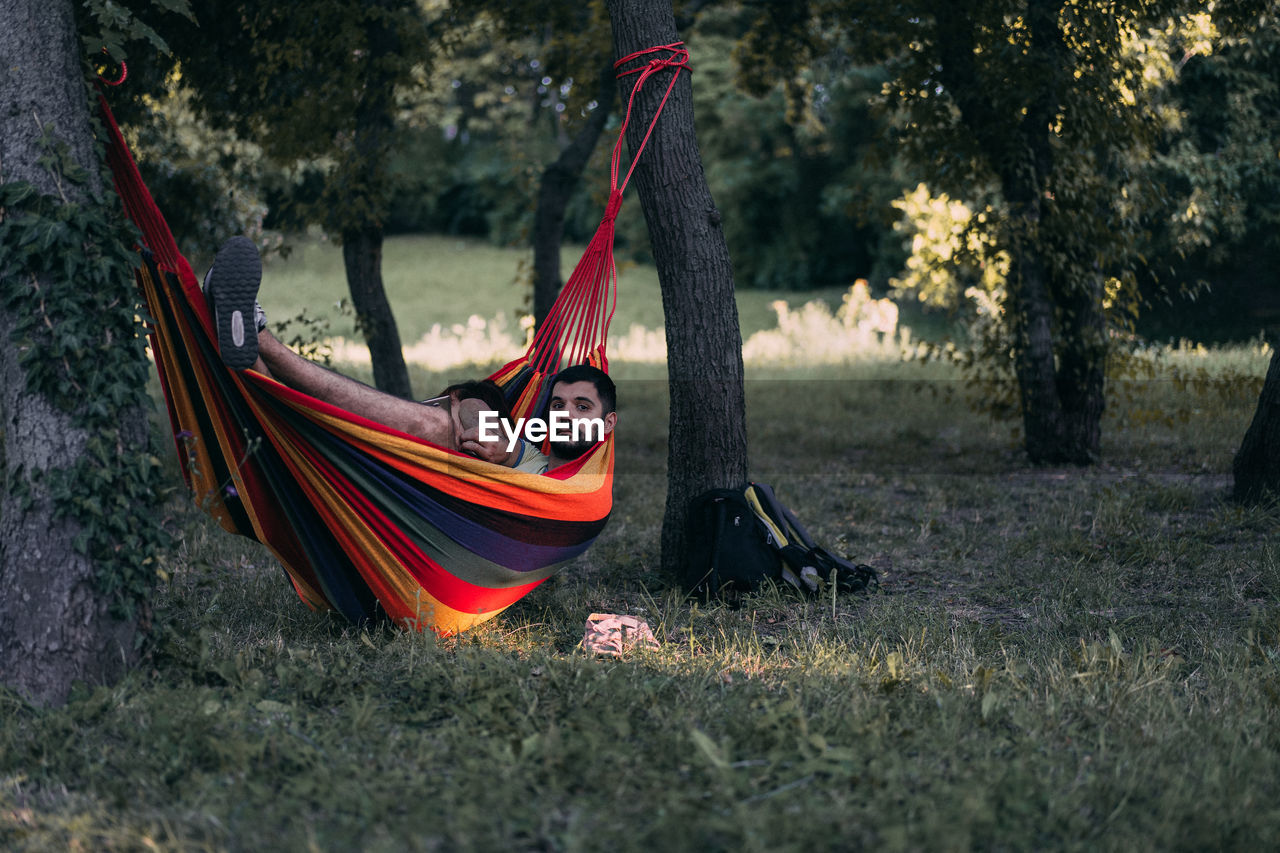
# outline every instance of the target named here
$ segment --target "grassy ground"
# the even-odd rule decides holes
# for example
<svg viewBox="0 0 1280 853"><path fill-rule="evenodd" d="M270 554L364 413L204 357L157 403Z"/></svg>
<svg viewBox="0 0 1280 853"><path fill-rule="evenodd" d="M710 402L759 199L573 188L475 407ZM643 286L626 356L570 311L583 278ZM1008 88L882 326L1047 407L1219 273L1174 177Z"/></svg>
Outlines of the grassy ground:
<svg viewBox="0 0 1280 853"><path fill-rule="evenodd" d="M436 325L465 324L473 314L487 320L501 316L513 330L516 324L515 309L529 299L528 271L529 253L518 249L500 249L479 241L442 236L404 236L387 239L384 249L384 281L404 344L414 344ZM353 337L353 324L331 308L347 292L340 248L318 239L294 240L289 258L269 260L265 270L261 301L270 317L291 317L305 308L310 314L329 314L334 334ZM619 299L613 329L625 332L633 323L652 329L664 325L657 277L653 267L619 264ZM741 291L738 300L741 324L745 334L775 325L775 316L769 305L779 294L762 291ZM799 295L787 294L792 305L817 297L837 307L845 289L837 288ZM562 273L567 278L582 249L566 248L562 255ZM522 309L531 311L531 302Z"/></svg>
<svg viewBox="0 0 1280 853"><path fill-rule="evenodd" d="M622 364L615 515L593 551L497 619L455 640L349 627L297 603L279 568L254 544L225 535L175 497L172 578L155 600L155 641L146 665L115 687L84 690L64 709L38 712L0 693L0 847L16 849L264 849L474 850L719 849L1268 849L1280 841L1280 555L1273 540L1280 510L1239 508L1228 500L1230 459L1253 409L1249 394L1198 399L1168 380L1143 383L1107 417L1104 459L1090 470L1028 468L1008 429L971 414L956 395L955 376L936 366L869 364L753 375L748 388L752 466L831 548L880 568L881 587L871 595L806 601L769 589L735 609L687 603L655 569L664 484L666 415L661 370ZM599 660L577 647L588 613L632 613L650 621L662 648ZM1263 359L1239 353L1201 358L1207 365L1234 358L1262 373ZM1129 416L1144 409L1179 412L1172 424ZM426 387L447 377L418 373Z"/></svg>

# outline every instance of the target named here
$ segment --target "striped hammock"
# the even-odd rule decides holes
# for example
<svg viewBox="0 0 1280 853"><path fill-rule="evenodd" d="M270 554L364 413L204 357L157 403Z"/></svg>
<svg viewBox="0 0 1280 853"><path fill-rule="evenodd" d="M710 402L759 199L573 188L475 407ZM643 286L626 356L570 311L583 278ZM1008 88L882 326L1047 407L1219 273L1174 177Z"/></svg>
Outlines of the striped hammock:
<svg viewBox="0 0 1280 853"><path fill-rule="evenodd" d="M221 364L210 314L195 276L148 191L104 97L99 102L108 137L108 163L126 212L144 236L137 279L152 321L150 339L184 476L198 503L228 530L261 542L280 561L301 600L316 610L335 610L353 622L385 618L411 629L453 634L497 615L588 548L602 530L612 509L613 434L582 457L541 476L519 472L443 448L327 404L253 371L235 372ZM547 381L563 364L590 363L606 370L605 343L616 300L616 273L612 254L614 221L630 171L620 185L617 169L625 123L614 148L611 192L604 220L526 353L490 377L502 387L517 418L541 413L550 389ZM641 72L641 81L664 67L687 68L687 55L679 44L658 49L674 57L651 61Z"/></svg>

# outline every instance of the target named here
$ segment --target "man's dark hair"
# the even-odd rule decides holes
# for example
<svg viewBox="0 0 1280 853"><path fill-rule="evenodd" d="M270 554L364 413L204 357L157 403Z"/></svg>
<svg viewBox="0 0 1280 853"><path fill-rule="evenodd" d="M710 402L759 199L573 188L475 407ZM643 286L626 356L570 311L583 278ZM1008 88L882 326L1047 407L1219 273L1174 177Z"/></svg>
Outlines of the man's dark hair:
<svg viewBox="0 0 1280 853"><path fill-rule="evenodd" d="M502 420L512 423L513 419L511 409L504 396L500 387L490 379L483 380L469 380L451 385L440 392L440 396L448 395L460 401L467 399L477 399L484 403L487 408L496 412Z"/></svg>
<svg viewBox="0 0 1280 853"><path fill-rule="evenodd" d="M591 365L585 364L579 364L565 368L555 375L549 387L554 391L555 385L562 382L567 383L575 383L585 381L591 382L595 388L600 400L604 414L616 411L616 386L609 376L603 371Z"/></svg>

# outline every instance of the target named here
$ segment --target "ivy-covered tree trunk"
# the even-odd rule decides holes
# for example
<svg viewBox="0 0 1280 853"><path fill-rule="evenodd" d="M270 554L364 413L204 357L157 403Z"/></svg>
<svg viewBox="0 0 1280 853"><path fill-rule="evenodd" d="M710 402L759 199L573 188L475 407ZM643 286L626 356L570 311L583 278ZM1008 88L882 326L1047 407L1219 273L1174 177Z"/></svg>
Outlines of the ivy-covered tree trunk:
<svg viewBox="0 0 1280 853"><path fill-rule="evenodd" d="M1233 461L1234 497L1243 502L1257 502L1267 498L1280 496L1280 348L1276 348L1277 341L1272 340L1273 353L1254 416Z"/></svg>
<svg viewBox="0 0 1280 853"><path fill-rule="evenodd" d="M598 105L570 143L544 172L541 181L533 228L533 285L535 326L539 328L549 312L563 285L560 259L565 213L568 203L595 148L611 111L616 85L613 69L610 64L602 71L599 84Z"/></svg>
<svg viewBox="0 0 1280 853"><path fill-rule="evenodd" d="M682 72L637 166L633 179L646 219L662 292L667 341L670 406L667 497L662 532L662 569L675 575L683 555L688 502L706 488L739 486L748 476L742 350L731 263L716 209L706 182L694 129L691 75ZM670 0L609 0L615 56L620 58L639 50L679 41ZM649 126L674 69L652 79L636 97L627 136L634 153ZM626 104L637 77L633 75L620 78L621 103Z"/></svg>
<svg viewBox="0 0 1280 853"><path fill-rule="evenodd" d="M0 680L38 704L62 704L75 680L96 684L113 681L135 658L140 605L155 574L154 547L158 540L156 462L148 446L148 418L144 407L147 367L135 319L136 291L128 265L131 236L119 226L119 207L105 207L71 0L0 0L0 202L0 412L3 416L3 488L0 492Z"/></svg>

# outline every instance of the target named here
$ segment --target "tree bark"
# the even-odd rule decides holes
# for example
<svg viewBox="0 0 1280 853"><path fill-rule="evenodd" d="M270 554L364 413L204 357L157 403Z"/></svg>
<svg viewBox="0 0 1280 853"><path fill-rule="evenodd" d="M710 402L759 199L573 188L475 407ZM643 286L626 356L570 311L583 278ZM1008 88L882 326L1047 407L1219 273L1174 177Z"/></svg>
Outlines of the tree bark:
<svg viewBox="0 0 1280 853"><path fill-rule="evenodd" d="M1019 388L1024 430L1024 446L1031 461L1036 464L1051 461L1063 441L1062 414L1054 369L1053 308L1046 274L1029 232L1034 233L1039 215L1038 205L1028 203L1019 206L1024 209L1013 214L1009 284L1009 299L1016 343L1015 366Z"/></svg>
<svg viewBox="0 0 1280 853"><path fill-rule="evenodd" d="M541 182L533 229L533 279L535 328L540 327L563 286L560 259L565 213L568 203L597 144L610 113L616 89L616 82L612 64L602 70L598 88L597 107L570 143L544 172Z"/></svg>
<svg viewBox="0 0 1280 853"><path fill-rule="evenodd" d="M1019 366L1027 364L1027 382L1042 383L1051 378L1052 385L1026 395L1035 405L1023 408L1027 452L1032 463L1092 464L1099 452L1104 396L1106 333L1101 274L1084 281L1055 281L1047 266L1042 240L1025 240L1022 249L1040 281L1031 285L1038 300L1043 285L1046 303L1027 314L1027 323L1048 324L1043 341L1034 338ZM1051 192L1055 166L1050 127L1058 113L1061 104L1060 79L1069 65L1058 20L1061 0L1028 0L1026 18L1031 37L1030 67L1039 85L1027 108L1021 131L1029 157L1022 175L1007 167L1000 173L1007 197L1024 209L1033 203L1040 216L1052 216L1054 208L1039 201ZM1058 321L1055 340L1053 320ZM1023 276L1022 285L1030 284Z"/></svg>
<svg viewBox="0 0 1280 853"><path fill-rule="evenodd" d="M1271 342L1273 352L1255 413L1233 461L1234 499L1254 504L1268 498L1280 497L1280 351L1274 338Z"/></svg>
<svg viewBox="0 0 1280 853"><path fill-rule="evenodd" d="M731 263L720 224L721 219L708 189L695 134L690 74L682 72L635 170L634 179L647 224L661 288L666 327L670 407L667 498L662 531L662 570L674 577L684 555L685 526L689 500L707 488L739 486L748 476L742 350ZM679 41L670 0L608 0L616 58L639 50ZM626 136L633 155L648 128L674 69L653 78L637 96ZM637 75L619 78L622 103L627 103Z"/></svg>
<svg viewBox="0 0 1280 853"><path fill-rule="evenodd" d="M30 390L13 333L18 316L0 307L0 411L3 415L4 487L0 494L0 680L37 704L62 704L75 680L98 684L114 681L135 659L136 620L117 620L95 590L95 564L72 545L81 528L76 519L56 515L47 483L77 462L89 436L74 423L73 414L55 409L43 396ZM70 0L0 0L0 61L6 71L0 77L0 182L30 181L42 194L62 195L71 203L94 205L101 190L98 162L90 128L90 112ZM52 126L55 139L66 144L71 157L91 174L86 187L57 181L40 162L42 126ZM145 411L131 410L121 413L125 433L145 439L148 429ZM34 287L51 298L77 284L50 277L35 279ZM0 279L15 275L13 260L0 257Z"/></svg>
<svg viewBox="0 0 1280 853"><path fill-rule="evenodd" d="M1069 283L1070 291L1059 299L1064 308L1061 314L1061 344L1058 362L1057 381L1063 422L1062 461L1070 464L1091 465L1098 457L1101 441L1101 424L1105 403L1105 372L1108 346L1106 320L1103 306L1104 292L1103 278L1099 271L1091 280Z"/></svg>
<svg viewBox="0 0 1280 853"><path fill-rule="evenodd" d="M386 296L381 272L383 237L381 228L373 226L344 232L342 236L343 257L349 289L360 329L370 350L375 386L380 390L404 399L411 399L411 389L397 325Z"/></svg>

